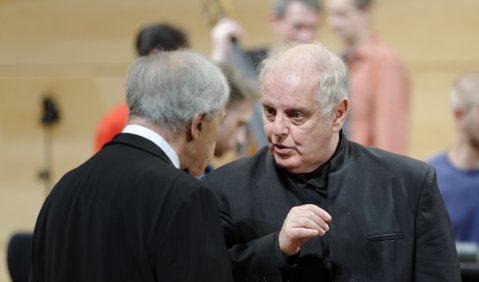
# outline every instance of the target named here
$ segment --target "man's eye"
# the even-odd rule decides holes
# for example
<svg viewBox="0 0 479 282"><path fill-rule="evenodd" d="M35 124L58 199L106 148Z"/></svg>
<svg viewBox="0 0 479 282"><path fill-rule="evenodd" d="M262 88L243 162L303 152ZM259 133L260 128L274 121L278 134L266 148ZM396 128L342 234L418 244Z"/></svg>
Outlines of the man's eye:
<svg viewBox="0 0 479 282"><path fill-rule="evenodd" d="M290 116L292 119L297 120L301 120L304 116L304 114L298 111L295 111L291 113Z"/></svg>
<svg viewBox="0 0 479 282"><path fill-rule="evenodd" d="M268 107L264 107L264 111L265 115L270 116L274 115L274 110L272 108Z"/></svg>
<svg viewBox="0 0 479 282"><path fill-rule="evenodd" d="M273 108L269 107L264 107L263 110L265 119L269 121L273 121L275 117L276 113L276 112Z"/></svg>

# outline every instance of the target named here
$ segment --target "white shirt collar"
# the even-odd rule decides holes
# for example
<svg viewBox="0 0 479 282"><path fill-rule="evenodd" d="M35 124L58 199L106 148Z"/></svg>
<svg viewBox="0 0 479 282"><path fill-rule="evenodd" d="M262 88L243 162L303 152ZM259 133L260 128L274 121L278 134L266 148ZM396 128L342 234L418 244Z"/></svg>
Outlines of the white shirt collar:
<svg viewBox="0 0 479 282"><path fill-rule="evenodd" d="M176 152L167 142L161 135L157 133L152 130L140 125L130 124L125 127L122 132L127 133L134 134L145 138L151 141L156 144L159 148L163 150L168 157L176 168L180 169L180 163L178 155Z"/></svg>

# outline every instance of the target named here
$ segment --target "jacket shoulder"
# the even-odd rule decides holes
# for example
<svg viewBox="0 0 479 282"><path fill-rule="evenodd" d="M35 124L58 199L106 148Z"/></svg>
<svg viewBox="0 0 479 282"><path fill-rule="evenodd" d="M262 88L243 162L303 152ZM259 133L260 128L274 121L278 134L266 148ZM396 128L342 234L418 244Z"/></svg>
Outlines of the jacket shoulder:
<svg viewBox="0 0 479 282"><path fill-rule="evenodd" d="M371 167L377 169L382 172L388 172L405 177L405 176L410 175L424 176L429 171L433 169L430 165L423 161L412 158L407 156L394 153L377 148L367 147L350 141L351 155L353 162L363 167Z"/></svg>
<svg viewBox="0 0 479 282"><path fill-rule="evenodd" d="M254 156L239 159L218 168L206 175L203 181L215 190L217 190L223 187L228 187L228 189L241 186L246 183L250 183L255 181L261 176L265 169L270 157L267 147L263 147Z"/></svg>

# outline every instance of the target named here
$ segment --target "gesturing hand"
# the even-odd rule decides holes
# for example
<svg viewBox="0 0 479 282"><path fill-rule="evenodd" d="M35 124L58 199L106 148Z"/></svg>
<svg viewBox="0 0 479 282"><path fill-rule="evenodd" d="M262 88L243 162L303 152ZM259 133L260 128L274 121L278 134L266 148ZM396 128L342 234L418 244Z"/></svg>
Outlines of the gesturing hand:
<svg viewBox="0 0 479 282"><path fill-rule="evenodd" d="M323 236L329 229L328 223L330 223L332 219L330 215L325 211L317 206L308 204L292 208L288 214L284 222L281 230L279 234L279 242L280 248L284 256L290 256L296 254L304 243L311 238L317 236Z"/></svg>

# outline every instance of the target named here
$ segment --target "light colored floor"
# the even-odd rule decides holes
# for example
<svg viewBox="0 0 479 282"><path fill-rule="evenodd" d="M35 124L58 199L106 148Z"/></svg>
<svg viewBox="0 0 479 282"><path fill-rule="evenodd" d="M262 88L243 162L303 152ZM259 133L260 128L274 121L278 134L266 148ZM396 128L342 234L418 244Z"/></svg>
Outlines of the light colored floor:
<svg viewBox="0 0 479 282"><path fill-rule="evenodd" d="M43 166L44 130L39 122L42 96L50 92L60 105L61 121L53 130L53 178L56 180L67 171L91 156L94 128L102 115L122 99L125 72L134 56L132 38L141 25L157 21L167 21L183 28L190 36L192 49L207 55L210 48L208 27L201 14L198 2L194 0L124 1L94 1L26 0L22 1L0 0L0 281L9 281L5 260L6 242L13 232L32 229L46 192L44 185L36 175ZM444 148L452 141L454 132L447 103L447 91L453 79L461 72L479 68L479 18L475 15L479 8L479 2L468 0L447 1L427 0L378 0L375 26L384 39L396 48L404 58L410 70L413 83L413 104L411 142L411 156L423 159ZM266 24L271 1L230 0L234 9L233 16L243 24L246 34L244 46L257 46L272 41ZM339 44L324 25L317 36L337 52Z"/></svg>

